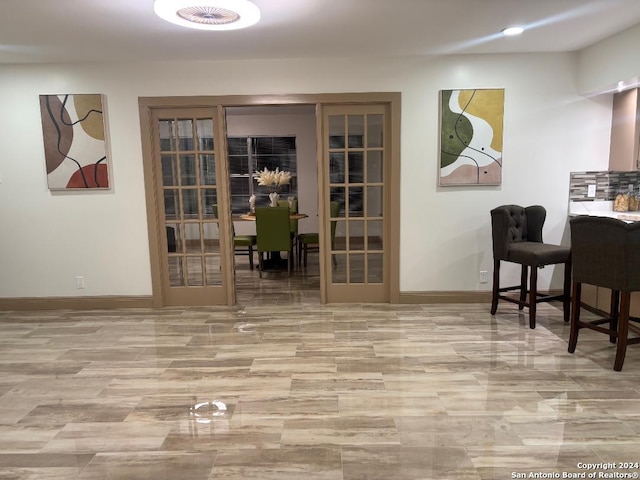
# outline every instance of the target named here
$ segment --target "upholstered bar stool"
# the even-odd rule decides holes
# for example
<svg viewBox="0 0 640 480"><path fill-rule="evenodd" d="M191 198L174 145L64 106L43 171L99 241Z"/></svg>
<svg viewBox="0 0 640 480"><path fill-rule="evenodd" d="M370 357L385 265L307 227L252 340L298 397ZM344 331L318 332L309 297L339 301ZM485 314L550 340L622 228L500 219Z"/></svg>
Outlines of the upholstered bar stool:
<svg viewBox="0 0 640 480"><path fill-rule="evenodd" d="M520 310L527 306L529 310L529 327L534 330L536 323L536 304L560 299L563 303L564 321L568 322L570 317L571 251L569 247L543 243L542 230L546 215L544 207L537 205L526 207L515 205L504 205L491 210L494 267L491 312L492 316L496 313L499 299L518 304ZM554 264L564 264L564 284L563 293L559 295L545 295L538 292L537 287L538 268ZM502 260L522 265L520 286L500 287L500 266ZM519 289L520 294L518 298L502 294ZM530 268L529 290L527 288L528 272Z"/></svg>
<svg viewBox="0 0 640 480"><path fill-rule="evenodd" d="M580 216L571 219L570 224L573 259L572 304L571 325L568 351L573 354L576 350L579 329L586 328L608 335L611 343L617 343L613 370L620 371L623 366L627 345L640 343L640 337L628 338L630 328L640 334L640 328L629 321L638 322L638 318L629 318L631 292L640 290L640 222L628 224L618 219L603 217ZM581 289L583 283L611 289L611 307L608 317L589 321L580 321ZM600 326L609 323L609 328Z"/></svg>

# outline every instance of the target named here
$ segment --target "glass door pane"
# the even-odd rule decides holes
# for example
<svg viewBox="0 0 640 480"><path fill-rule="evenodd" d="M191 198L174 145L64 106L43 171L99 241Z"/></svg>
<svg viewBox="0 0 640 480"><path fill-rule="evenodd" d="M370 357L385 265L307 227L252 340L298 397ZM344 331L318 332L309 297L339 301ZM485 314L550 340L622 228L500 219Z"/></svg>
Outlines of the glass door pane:
<svg viewBox="0 0 640 480"><path fill-rule="evenodd" d="M326 136L323 140L326 176L328 180L327 197L327 211L331 211L332 204L340 203L339 211L335 210L329 215L330 247L326 269L330 272L328 280L328 301L337 300L350 295L354 301L384 301L382 293L387 280L384 267L385 263L385 190L386 142L384 136L384 106L326 106L323 118Z"/></svg>
<svg viewBox="0 0 640 480"><path fill-rule="evenodd" d="M224 280L220 228L218 214L220 197L217 182L217 167L214 109L196 109L159 111L156 126L158 151L158 186L163 203L163 218L167 249L163 252L164 294L167 304L224 304L225 294L222 290Z"/></svg>

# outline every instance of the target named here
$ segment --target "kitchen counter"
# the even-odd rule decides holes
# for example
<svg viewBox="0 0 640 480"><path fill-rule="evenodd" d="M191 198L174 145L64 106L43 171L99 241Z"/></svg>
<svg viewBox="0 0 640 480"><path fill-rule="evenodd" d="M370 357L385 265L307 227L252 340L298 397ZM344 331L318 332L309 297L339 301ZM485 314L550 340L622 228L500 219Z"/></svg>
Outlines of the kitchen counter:
<svg viewBox="0 0 640 480"><path fill-rule="evenodd" d="M594 216L600 216L620 219L629 223L631 222L640 221L640 211L622 212L617 212L613 211L613 201L604 201L582 202L570 201L569 208L569 216L587 215Z"/></svg>

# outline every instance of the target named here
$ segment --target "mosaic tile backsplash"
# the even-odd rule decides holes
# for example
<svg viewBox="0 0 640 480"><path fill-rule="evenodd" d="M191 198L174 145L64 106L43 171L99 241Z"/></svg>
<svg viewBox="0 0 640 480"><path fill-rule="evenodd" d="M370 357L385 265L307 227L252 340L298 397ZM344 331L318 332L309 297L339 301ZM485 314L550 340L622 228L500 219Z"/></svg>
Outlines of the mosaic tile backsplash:
<svg viewBox="0 0 640 480"><path fill-rule="evenodd" d="M633 185L633 190L637 193L640 186L640 171L592 171L590 172L571 172L570 177L570 201L592 201L601 200L612 201L621 189L627 190L629 185ZM596 193L595 197L588 197L588 185L596 185Z"/></svg>

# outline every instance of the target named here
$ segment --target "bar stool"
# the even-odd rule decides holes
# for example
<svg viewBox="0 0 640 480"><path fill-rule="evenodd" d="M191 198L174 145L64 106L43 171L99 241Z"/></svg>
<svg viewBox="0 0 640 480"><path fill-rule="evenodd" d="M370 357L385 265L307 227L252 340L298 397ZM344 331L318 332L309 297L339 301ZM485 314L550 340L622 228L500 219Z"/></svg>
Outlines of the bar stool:
<svg viewBox="0 0 640 480"><path fill-rule="evenodd" d="M516 205L504 205L491 210L492 233L494 264L491 315L496 313L499 299L518 304L520 311L525 307L529 307L529 327L534 330L536 323L536 303L558 300L563 301L564 321L568 323L570 315L570 292L571 248L542 242L542 230L546 215L545 207L537 205L526 207ZM543 295L537 291L537 269L552 264L564 264L564 284L563 293L559 295ZM500 287L500 266L502 260L522 265L520 286ZM520 290L519 299L501 294L515 290ZM527 290L528 268L531 268L529 290Z"/></svg>
<svg viewBox="0 0 640 480"><path fill-rule="evenodd" d="M607 217L581 216L570 219L573 264L572 303L571 325L568 352L575 353L579 332L583 327L608 335L611 343L617 343L614 364L614 371L622 371L627 345L640 343L640 337L628 338L630 328L640 334L640 328L630 322L639 322L638 318L630 318L630 296L632 291L640 291L640 222L630 223ZM581 289L583 283L611 289L611 305L608 317L589 321L580 321ZM600 325L609 323L609 329Z"/></svg>

